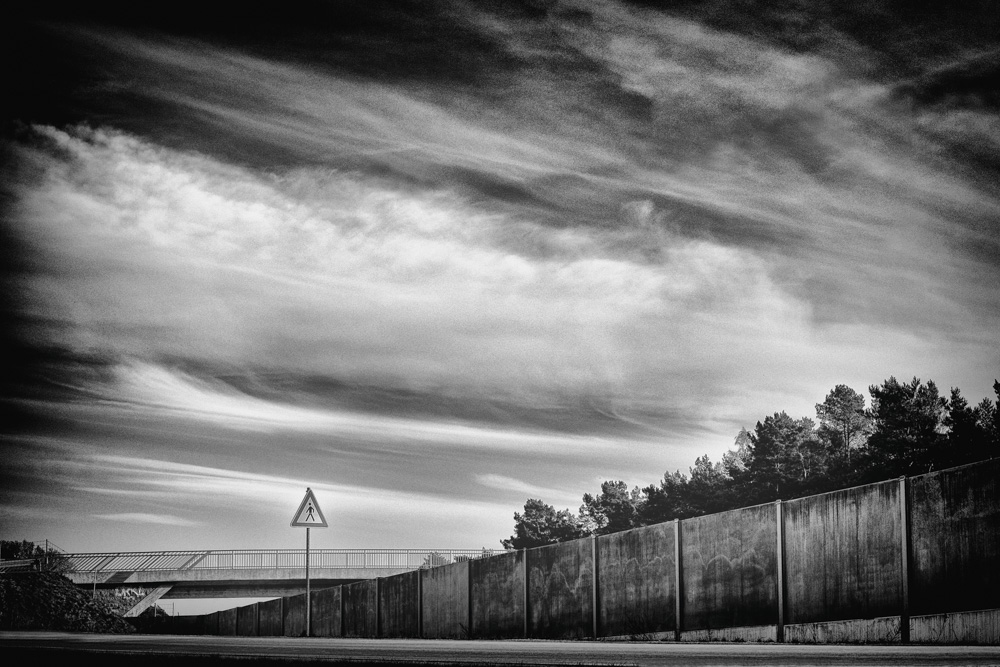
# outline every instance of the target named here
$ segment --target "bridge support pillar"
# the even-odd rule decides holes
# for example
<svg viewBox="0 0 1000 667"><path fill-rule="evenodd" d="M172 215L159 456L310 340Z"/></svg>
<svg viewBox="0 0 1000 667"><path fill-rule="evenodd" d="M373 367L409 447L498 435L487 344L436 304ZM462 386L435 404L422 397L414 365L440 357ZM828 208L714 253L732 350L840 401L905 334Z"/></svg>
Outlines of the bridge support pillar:
<svg viewBox="0 0 1000 667"><path fill-rule="evenodd" d="M126 617L137 617L144 611L155 603L162 597L172 589L172 584L155 588L134 606L123 615Z"/></svg>

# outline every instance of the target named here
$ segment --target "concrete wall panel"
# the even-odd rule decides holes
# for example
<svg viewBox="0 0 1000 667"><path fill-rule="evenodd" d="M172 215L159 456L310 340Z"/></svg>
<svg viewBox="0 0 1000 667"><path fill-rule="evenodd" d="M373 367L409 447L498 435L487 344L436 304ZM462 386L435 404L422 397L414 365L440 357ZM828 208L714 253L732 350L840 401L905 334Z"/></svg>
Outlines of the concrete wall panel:
<svg viewBox="0 0 1000 667"><path fill-rule="evenodd" d="M806 623L852 619L867 619L898 614L901 608L901 522L899 481L886 482L785 502L786 585L787 589L786 623Z"/></svg>
<svg viewBox="0 0 1000 667"><path fill-rule="evenodd" d="M201 634L201 616L173 616L171 619L169 632L181 635L194 635Z"/></svg>
<svg viewBox="0 0 1000 667"><path fill-rule="evenodd" d="M784 629L786 642L816 644L832 643L845 644L875 644L898 643L900 639L900 618L895 616L870 619L839 621L786 625Z"/></svg>
<svg viewBox="0 0 1000 667"><path fill-rule="evenodd" d="M1000 481L1000 458L978 464L916 477L910 480L912 561L911 566L911 615L985 609L1000 606Z"/></svg>
<svg viewBox="0 0 1000 667"><path fill-rule="evenodd" d="M419 570L379 580L379 623L382 637L419 637Z"/></svg>
<svg viewBox="0 0 1000 667"><path fill-rule="evenodd" d="M232 608L218 612L218 634L221 636L233 636L237 635L238 629L238 609Z"/></svg>
<svg viewBox="0 0 1000 667"><path fill-rule="evenodd" d="M293 637L305 636L306 628L306 597L304 593L300 595L285 597L282 612L283 635Z"/></svg>
<svg viewBox="0 0 1000 667"><path fill-rule="evenodd" d="M776 642L776 625L766 625L764 626L751 626L728 628L720 628L686 631L681 633L681 642Z"/></svg>
<svg viewBox="0 0 1000 667"><path fill-rule="evenodd" d="M258 626L258 619L257 604L251 604L237 608L237 634L240 636L258 636L259 629Z"/></svg>
<svg viewBox="0 0 1000 667"><path fill-rule="evenodd" d="M593 608L592 600L593 562L591 540L587 538L528 550L529 630L531 636L541 638L581 638L591 636Z"/></svg>
<svg viewBox="0 0 1000 667"><path fill-rule="evenodd" d="M421 571L423 599L423 638L465 638L469 636L469 562L465 561L428 569Z"/></svg>
<svg viewBox="0 0 1000 667"><path fill-rule="evenodd" d="M1000 645L1000 608L973 612L963 612L911 617L910 622L910 639L912 643Z"/></svg>
<svg viewBox="0 0 1000 667"><path fill-rule="evenodd" d="M312 636L321 637L336 637L341 635L341 587L338 586L311 592L312 602L310 623Z"/></svg>
<svg viewBox="0 0 1000 667"><path fill-rule="evenodd" d="M673 523L665 523L598 537L599 631L602 636L648 635L675 628L675 540Z"/></svg>
<svg viewBox="0 0 1000 667"><path fill-rule="evenodd" d="M769 504L690 519L681 522L683 621L683 630L699 630L732 627L769 625L777 622L777 530L775 506Z"/></svg>
<svg viewBox="0 0 1000 667"><path fill-rule="evenodd" d="M219 622L220 612L213 612L201 616L201 630L200 634L213 635L220 635L220 624Z"/></svg>
<svg viewBox="0 0 1000 667"><path fill-rule="evenodd" d="M491 639L524 637L524 551L513 551L496 556L470 561L472 588L472 630L474 638Z"/></svg>
<svg viewBox="0 0 1000 667"><path fill-rule="evenodd" d="M283 632L282 626L284 598L277 598L272 600L258 603L259 624L258 627L259 636L282 636Z"/></svg>
<svg viewBox="0 0 1000 667"><path fill-rule="evenodd" d="M365 580L340 587L344 600L343 619L344 637L375 637L377 628L376 605L376 580Z"/></svg>

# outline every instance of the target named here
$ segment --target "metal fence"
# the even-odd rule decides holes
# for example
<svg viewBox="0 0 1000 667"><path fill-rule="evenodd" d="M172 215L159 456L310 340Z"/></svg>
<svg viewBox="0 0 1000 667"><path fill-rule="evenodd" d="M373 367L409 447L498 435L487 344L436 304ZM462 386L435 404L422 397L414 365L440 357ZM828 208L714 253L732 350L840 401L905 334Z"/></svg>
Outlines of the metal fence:
<svg viewBox="0 0 1000 667"><path fill-rule="evenodd" d="M174 571L187 570L230 570L235 569L258 570L304 568L306 564L306 549L250 549L243 550L173 551L101 553L66 553L61 556L67 566L66 572ZM437 566L495 555L498 551L483 549L446 549L430 550L400 549L309 549L309 568L348 569L415 569Z"/></svg>

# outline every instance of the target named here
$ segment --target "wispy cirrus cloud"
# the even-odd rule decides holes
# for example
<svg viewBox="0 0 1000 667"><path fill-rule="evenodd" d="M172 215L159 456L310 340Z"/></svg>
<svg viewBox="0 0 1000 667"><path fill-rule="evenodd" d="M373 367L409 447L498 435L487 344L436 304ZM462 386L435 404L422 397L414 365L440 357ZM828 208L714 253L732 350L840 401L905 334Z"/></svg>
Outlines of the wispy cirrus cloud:
<svg viewBox="0 0 1000 667"><path fill-rule="evenodd" d="M324 407L269 400L252 396L218 379L201 379L179 370L141 362L133 362L113 367L109 372L110 382L85 386L90 398L77 399L78 409L92 414L125 415L132 413L144 418L159 417L178 422L203 422L235 431L257 431L281 436L292 432L335 437L340 440L365 443L368 448L376 450L383 446L391 450L404 441L423 448L459 449L491 456L517 452L552 453L571 450L578 452L608 452L624 448L634 441L634 437L616 437L598 433L568 433L555 429L503 423L490 424L450 417L436 419L429 416L400 417L373 411L362 411L332 404ZM612 423L623 423L619 415L610 415ZM637 423L637 431L646 430L647 424Z"/></svg>
<svg viewBox="0 0 1000 667"><path fill-rule="evenodd" d="M872 327L920 326L932 330L966 331L991 326L999 304L983 300L994 271L980 251L997 245L985 221L997 218L998 198L941 162L934 147L915 145L922 122L896 103L892 85L872 83L848 66L873 54L842 39L840 50L794 53L749 37L727 34L675 16L636 11L613 2L583 8L590 19L581 23L571 11L554 11L539 25L472 11L463 16L483 33L504 35L500 42L527 60L514 101L481 107L472 91L447 83L424 94L404 83L359 85L328 70L272 63L230 52L179 45L108 41L112 48L131 50L160 68L186 73L154 92L181 106L204 103L203 87L180 83L208 75L227 81L264 82L245 87L261 97L252 104L219 88L211 108L199 109L225 131L269 129L283 144L324 147L328 160L354 168L380 168L396 175L427 173L432 183L462 187L455 163L489 189L485 210L508 211L503 228L534 235L533 251L565 239L523 223L519 216L619 226L615 234L571 234L568 248L587 253L625 249L658 252L658 240L633 231L619 212L631 202L652 201L659 212L650 228L673 227L696 237L707 232L731 247L750 247L766 261L770 274L821 323L861 321ZM650 107L645 116L612 121L601 114L617 104L597 97L597 89L608 86L643 97ZM353 150L351 137L362 137L381 158L341 159L337 149ZM539 110L556 108L564 121L558 128L546 123ZM581 91L591 106L575 112L568 101ZM560 62L568 73L560 78L541 66ZM912 309L911 302L931 298L934 307ZM281 122L272 114L260 109L282 109Z"/></svg>
<svg viewBox="0 0 1000 667"><path fill-rule="evenodd" d="M201 525L201 522L194 521L171 515L144 513L118 513L116 514L98 514L92 515L94 518L114 522L147 524L182 527L190 527Z"/></svg>
<svg viewBox="0 0 1000 667"><path fill-rule="evenodd" d="M425 521L436 524L448 520L467 525L482 517L501 518L509 514L509 505L503 500L480 499L458 502L443 490L437 494L412 490L325 482L249 472L245 470L187 464L148 458L96 454L80 460L74 466L105 478L105 484L130 487L140 492L113 503L117 509L145 499L142 491L151 488L168 491L171 505L183 508L186 515L199 519L157 513L123 512L95 515L110 520L177 525L224 525L231 522L246 523L248 511L262 512L269 517L290 515L307 485L312 488L329 520L333 520L339 528L357 531L368 525L367 545L397 539L402 533L412 546L422 544L421 532L432 532L438 545L442 544L443 527L403 529L404 524ZM273 531L276 526L264 524L263 531ZM475 531L477 539L482 539L481 531ZM492 540L484 539L482 544L490 544Z"/></svg>
<svg viewBox="0 0 1000 667"><path fill-rule="evenodd" d="M337 481L316 471L327 467L328 458L314 451L278 453L274 474L253 472L261 457L240 457L237 465L202 465L149 456L111 453L118 449L99 439L83 441L47 440L35 448L36 453L47 447L59 455L42 462L19 461L15 467L28 474L35 468L46 478L45 486L36 486L31 498L4 490L4 515L21 522L26 518L16 509L26 500L41 508L49 526L78 525L92 518L103 520L85 542L98 545L85 549L132 550L138 542L155 548L223 548L218 537L236 530L241 535L237 541L243 547L272 543L294 547L297 531L287 531L289 519L307 486L313 490L336 533L352 535L350 546L389 546L403 542L413 548L431 545L456 547L469 542L448 539L455 525L467 526L467 539L490 547L499 539L478 523L505 523L510 514L511 495L459 499L446 484L422 490L393 483L397 473L386 469L381 484L366 485L363 480ZM156 526L192 527L200 531L186 534L181 545L168 533L155 533ZM127 523L146 532L122 533L116 524ZM206 458L217 461L219 452ZM312 466L301 463L312 459Z"/></svg>
<svg viewBox="0 0 1000 667"><path fill-rule="evenodd" d="M498 474L489 473L476 475L476 481L485 487L524 497L531 498L545 499L551 503L557 503L568 502L572 504L578 500L579 493L574 490L569 492L555 488L530 484L518 479Z"/></svg>
<svg viewBox="0 0 1000 667"><path fill-rule="evenodd" d="M349 176L302 173L280 180L148 145L128 136L84 129L76 136L44 128L41 132L74 157L69 162L37 153L35 159L48 168L46 183L24 194L24 219L36 233L45 233L63 259L58 274L39 276L32 284L33 301L58 320L71 322L76 346L144 358L175 357L320 371L340 378L542 396L557 392L649 398L660 380L655 375L673 364L692 364L702 353L724 354L722 347L705 347L703 324L712 320L721 330L738 326L741 345L757 345L790 325L808 331L809 307L783 291L754 253L651 229L650 241L663 260L654 264L613 255L599 233L531 228L549 249L541 254L512 251L502 240L507 216L478 212L460 197L446 192L413 195ZM655 225L655 206L640 202L626 212L633 225ZM728 322L735 308L742 320Z"/></svg>

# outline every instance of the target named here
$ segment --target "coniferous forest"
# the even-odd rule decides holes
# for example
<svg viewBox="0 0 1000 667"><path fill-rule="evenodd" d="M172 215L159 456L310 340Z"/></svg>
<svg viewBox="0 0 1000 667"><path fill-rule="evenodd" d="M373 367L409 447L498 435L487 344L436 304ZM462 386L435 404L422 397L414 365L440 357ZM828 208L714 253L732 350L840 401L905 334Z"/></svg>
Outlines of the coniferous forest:
<svg viewBox="0 0 1000 667"><path fill-rule="evenodd" d="M870 401L847 385L836 385L816 407L816 416L795 418L782 411L765 417L750 431L742 429L736 437L734 446L715 463L706 455L697 458L687 474L667 471L660 482L640 488L618 480L604 481L598 494L585 493L578 511L558 510L539 499L527 499L523 512L514 513L514 534L501 542L508 549L528 548L594 535L601 535L676 519L682 519L777 500L784 500L902 476L911 476L1000 456L1000 382L993 382L997 401L986 398L972 406L956 387L943 397L933 381L922 382L916 378L904 383L891 376L881 384L869 386Z"/></svg>

